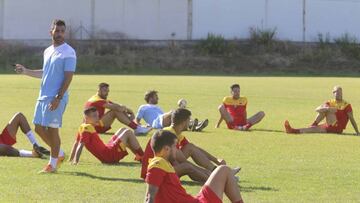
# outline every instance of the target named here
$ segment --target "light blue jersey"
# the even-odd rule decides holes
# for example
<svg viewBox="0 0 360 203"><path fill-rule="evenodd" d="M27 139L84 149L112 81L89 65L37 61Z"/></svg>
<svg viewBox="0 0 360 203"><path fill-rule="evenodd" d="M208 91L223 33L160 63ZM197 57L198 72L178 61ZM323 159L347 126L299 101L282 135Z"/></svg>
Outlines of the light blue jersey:
<svg viewBox="0 0 360 203"><path fill-rule="evenodd" d="M58 93L63 83L65 75L65 71L75 72L76 66L76 54L74 49L66 43L65 43L57 47L52 46L48 47L44 52L43 73L38 101L39 100L44 100L55 97ZM64 99L68 99L68 91L64 95Z"/></svg>
<svg viewBox="0 0 360 203"><path fill-rule="evenodd" d="M164 113L160 107L156 105L148 104L144 104L146 105L141 105L138 110L136 117L138 120L144 119L147 124L152 125L153 125L154 121L159 119L163 114Z"/></svg>

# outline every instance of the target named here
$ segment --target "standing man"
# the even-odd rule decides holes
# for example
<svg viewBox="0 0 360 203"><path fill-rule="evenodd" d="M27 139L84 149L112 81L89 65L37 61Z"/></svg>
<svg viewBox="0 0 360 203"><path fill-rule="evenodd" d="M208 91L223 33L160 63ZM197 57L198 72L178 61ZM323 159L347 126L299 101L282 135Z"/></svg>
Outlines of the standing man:
<svg viewBox="0 0 360 203"><path fill-rule="evenodd" d="M50 161L40 173L51 173L56 172L57 165L64 160L64 153L60 148L61 142L59 134L59 129L62 125L62 117L68 102L68 89L72 80L76 67L76 54L74 49L65 42L65 36L66 26L64 20L54 20L51 27L50 34L52 38L52 45L44 51L43 64L43 68L39 70L31 70L20 64L16 64L16 72L37 78L42 78L39 95L35 110L33 123L35 124L35 130L40 136L51 148Z"/></svg>

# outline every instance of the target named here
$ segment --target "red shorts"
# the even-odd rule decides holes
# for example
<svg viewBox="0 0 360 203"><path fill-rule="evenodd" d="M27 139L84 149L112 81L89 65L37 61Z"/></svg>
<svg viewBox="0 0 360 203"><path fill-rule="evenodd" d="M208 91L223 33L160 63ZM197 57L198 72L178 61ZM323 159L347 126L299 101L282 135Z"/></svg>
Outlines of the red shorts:
<svg viewBox="0 0 360 203"><path fill-rule="evenodd" d="M325 129L327 133L334 133L341 134L343 131L343 129L336 124L334 125L323 124L319 126L324 129Z"/></svg>
<svg viewBox="0 0 360 203"><path fill-rule="evenodd" d="M228 127L228 129L234 129L238 127L239 126L243 126L247 124L247 122L242 120L235 120L231 123L226 123Z"/></svg>
<svg viewBox="0 0 360 203"><path fill-rule="evenodd" d="M16 141L9 133L7 129L7 127L5 127L0 135L0 144L3 144L11 146L15 144L16 142Z"/></svg>
<svg viewBox="0 0 360 203"><path fill-rule="evenodd" d="M126 146L122 143L120 139L117 139L118 136L117 135L113 135L111 139L108 143L107 146L110 150L108 155L110 159L108 160L110 161L105 161L105 163L107 162L112 163L116 163L118 162L126 156L128 155L128 153L126 149Z"/></svg>
<svg viewBox="0 0 360 203"><path fill-rule="evenodd" d="M204 185L199 193L195 198L201 203L222 203L222 200L213 192L211 188L205 185Z"/></svg>

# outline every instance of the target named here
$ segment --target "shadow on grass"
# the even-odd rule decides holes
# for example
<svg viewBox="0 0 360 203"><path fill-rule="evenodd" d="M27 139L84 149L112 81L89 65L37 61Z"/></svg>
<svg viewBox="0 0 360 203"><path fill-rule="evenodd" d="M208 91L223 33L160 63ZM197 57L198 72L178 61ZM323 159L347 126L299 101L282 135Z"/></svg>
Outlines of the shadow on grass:
<svg viewBox="0 0 360 203"><path fill-rule="evenodd" d="M278 189L270 187L262 186L240 186L240 190L241 192L245 192L250 193L248 192L264 191L277 191L275 192L279 191Z"/></svg>
<svg viewBox="0 0 360 203"><path fill-rule="evenodd" d="M130 167L138 167L142 165L138 162L118 162L120 163L109 164L103 163L103 165L114 166Z"/></svg>
<svg viewBox="0 0 360 203"><path fill-rule="evenodd" d="M98 180L107 181L114 181L125 182L138 183L142 183L143 185L144 181L141 179L136 179L128 178L130 179L122 178L114 178L98 176L94 175L84 172L74 172L65 171L61 172L58 172L58 174L67 175L71 176L84 177Z"/></svg>
<svg viewBox="0 0 360 203"><path fill-rule="evenodd" d="M281 133L285 133L285 132L281 130L277 130L263 129L252 129L249 131L254 132L258 131L263 132L274 132Z"/></svg>

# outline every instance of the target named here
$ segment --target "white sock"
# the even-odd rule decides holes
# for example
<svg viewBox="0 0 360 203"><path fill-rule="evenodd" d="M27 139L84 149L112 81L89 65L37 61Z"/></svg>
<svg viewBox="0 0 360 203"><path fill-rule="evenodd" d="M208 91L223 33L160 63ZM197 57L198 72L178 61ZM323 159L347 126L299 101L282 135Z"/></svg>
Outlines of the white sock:
<svg viewBox="0 0 360 203"><path fill-rule="evenodd" d="M33 132L32 131L31 129L30 131L26 133L26 135L31 144L35 144L39 145L37 141Z"/></svg>
<svg viewBox="0 0 360 203"><path fill-rule="evenodd" d="M24 150L19 150L19 153L20 157L33 157L32 151Z"/></svg>
<svg viewBox="0 0 360 203"><path fill-rule="evenodd" d="M57 156L61 157L65 156L65 154L63 150L61 149L60 148L59 155Z"/></svg>
<svg viewBox="0 0 360 203"><path fill-rule="evenodd" d="M57 165L58 158L54 158L50 156L49 164L55 169Z"/></svg>

